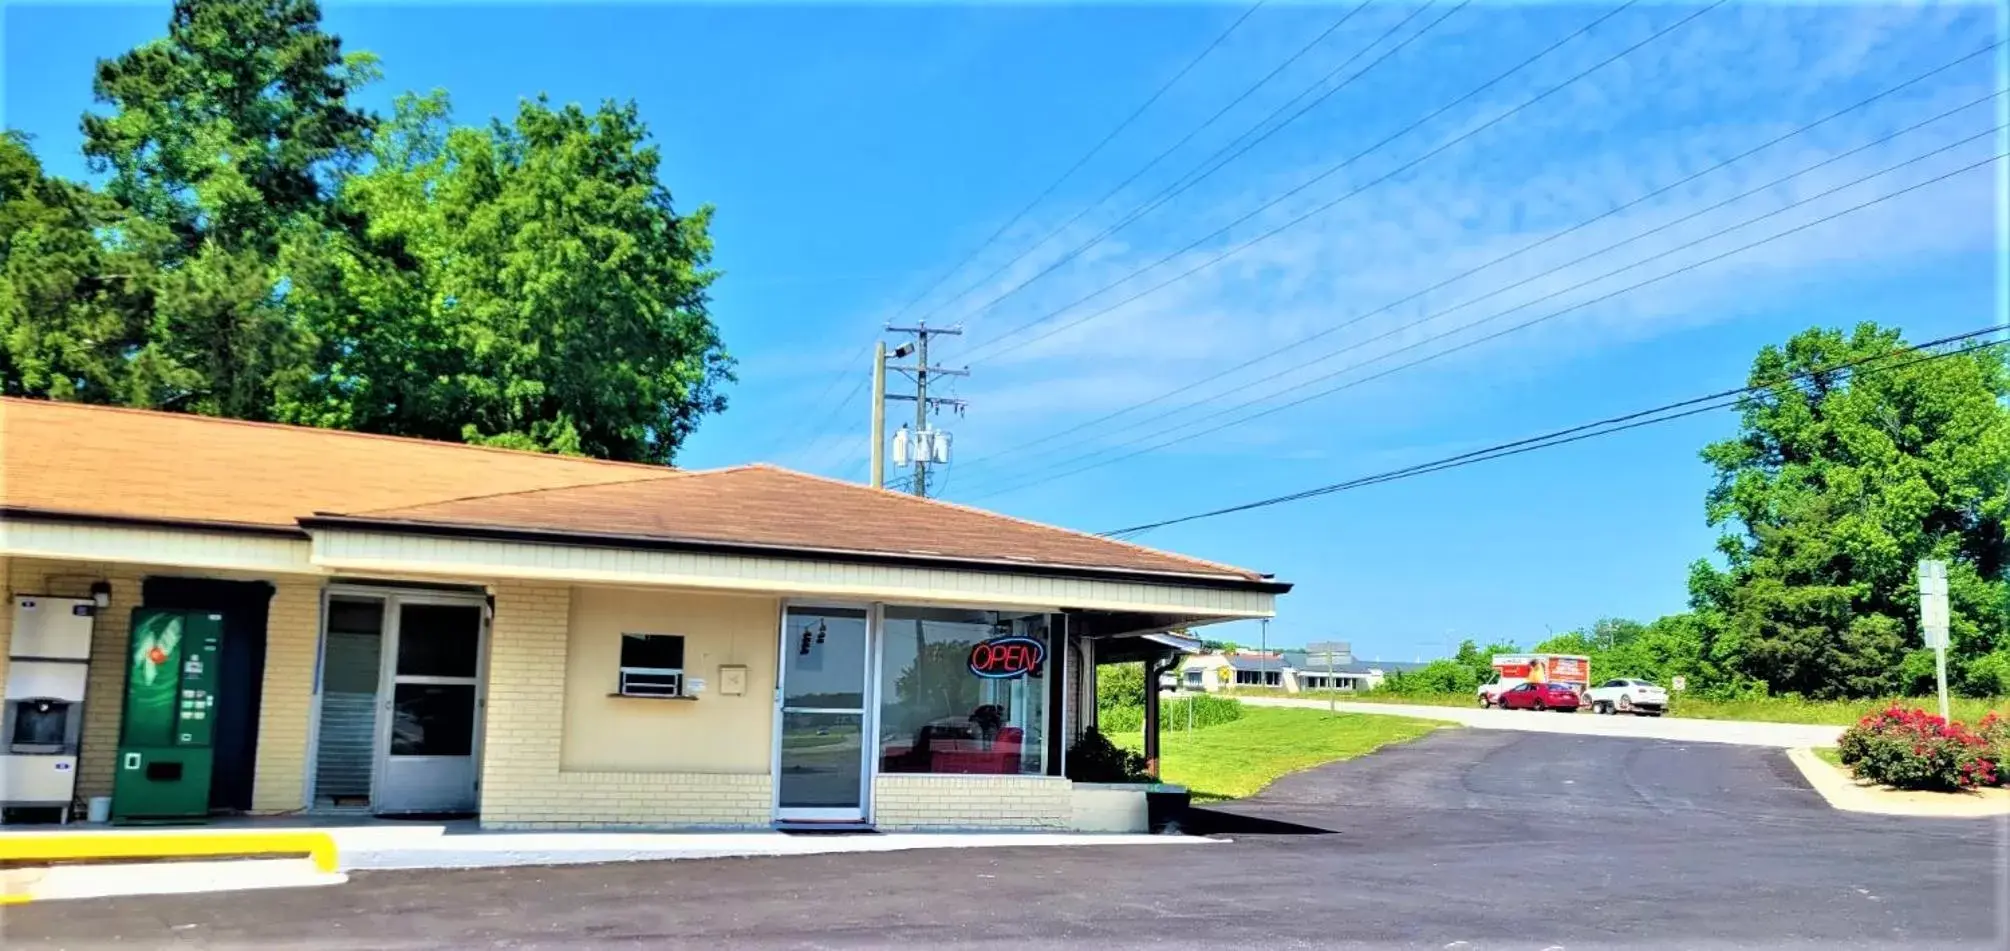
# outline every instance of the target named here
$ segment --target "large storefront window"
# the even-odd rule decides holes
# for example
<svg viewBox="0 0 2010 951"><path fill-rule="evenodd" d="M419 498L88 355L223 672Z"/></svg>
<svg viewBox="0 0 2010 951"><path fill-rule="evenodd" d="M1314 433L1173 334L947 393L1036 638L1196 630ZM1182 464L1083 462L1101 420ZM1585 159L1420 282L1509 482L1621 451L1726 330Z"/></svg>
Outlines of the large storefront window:
<svg viewBox="0 0 2010 951"><path fill-rule="evenodd" d="M1052 644L1049 615L891 606L885 609L880 689L881 771L888 773L1043 774L1048 710L1047 670Z"/></svg>

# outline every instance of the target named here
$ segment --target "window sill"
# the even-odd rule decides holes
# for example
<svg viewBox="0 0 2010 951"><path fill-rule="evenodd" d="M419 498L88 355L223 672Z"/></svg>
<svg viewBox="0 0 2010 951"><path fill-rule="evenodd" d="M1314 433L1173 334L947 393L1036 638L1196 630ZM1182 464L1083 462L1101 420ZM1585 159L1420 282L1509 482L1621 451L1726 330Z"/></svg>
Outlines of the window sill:
<svg viewBox="0 0 2010 951"><path fill-rule="evenodd" d="M688 695L666 696L658 696L636 695L614 692L606 695L611 698L653 701L697 701L699 697Z"/></svg>

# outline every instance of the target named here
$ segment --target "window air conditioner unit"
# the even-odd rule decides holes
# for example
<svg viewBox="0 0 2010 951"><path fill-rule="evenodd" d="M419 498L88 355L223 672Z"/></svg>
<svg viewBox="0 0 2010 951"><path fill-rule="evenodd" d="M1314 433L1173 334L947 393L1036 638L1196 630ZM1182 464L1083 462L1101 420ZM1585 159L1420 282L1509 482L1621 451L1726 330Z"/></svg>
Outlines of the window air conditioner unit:
<svg viewBox="0 0 2010 951"><path fill-rule="evenodd" d="M619 693L624 696L645 697L680 697L684 695L684 673L682 669L661 668L623 667L619 671Z"/></svg>

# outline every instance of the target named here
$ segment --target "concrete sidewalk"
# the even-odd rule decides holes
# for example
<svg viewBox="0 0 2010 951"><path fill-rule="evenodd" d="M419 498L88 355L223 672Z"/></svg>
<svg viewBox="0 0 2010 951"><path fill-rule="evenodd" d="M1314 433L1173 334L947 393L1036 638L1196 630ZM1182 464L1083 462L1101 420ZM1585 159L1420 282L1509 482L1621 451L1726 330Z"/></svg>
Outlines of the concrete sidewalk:
<svg viewBox="0 0 2010 951"><path fill-rule="evenodd" d="M1844 727L1832 726L1634 716L1604 716L1587 713L1565 714L1551 712L1517 711L1463 707L1338 701L1335 708L1343 712L1403 716L1449 721L1480 729L1719 743L1787 749L1836 745ZM1237 696L1238 700L1251 705L1327 709L1327 699Z"/></svg>

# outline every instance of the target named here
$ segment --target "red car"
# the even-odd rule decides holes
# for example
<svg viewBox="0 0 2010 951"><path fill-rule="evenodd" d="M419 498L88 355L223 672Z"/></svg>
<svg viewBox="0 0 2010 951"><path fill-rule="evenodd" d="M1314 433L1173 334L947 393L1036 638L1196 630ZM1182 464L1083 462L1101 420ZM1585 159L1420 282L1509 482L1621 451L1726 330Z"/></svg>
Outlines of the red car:
<svg viewBox="0 0 2010 951"><path fill-rule="evenodd" d="M1497 699L1498 706L1505 709L1557 710L1563 712L1576 712L1581 702L1578 693L1568 685L1551 683L1537 683L1531 682L1522 684L1501 693Z"/></svg>

